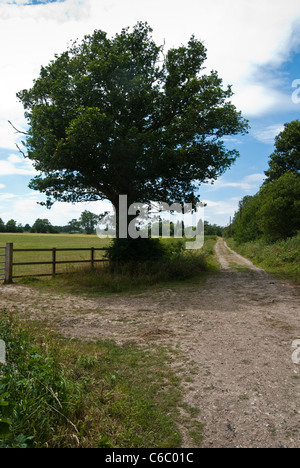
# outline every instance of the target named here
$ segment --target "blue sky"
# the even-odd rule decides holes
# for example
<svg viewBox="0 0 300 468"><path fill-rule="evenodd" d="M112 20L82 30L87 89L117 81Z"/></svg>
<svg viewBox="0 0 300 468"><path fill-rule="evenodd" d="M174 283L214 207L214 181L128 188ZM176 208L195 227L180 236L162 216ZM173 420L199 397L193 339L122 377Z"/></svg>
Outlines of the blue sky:
<svg viewBox="0 0 300 468"><path fill-rule="evenodd" d="M216 69L225 84L233 84L233 102L249 121L251 129L248 135L225 139L228 148L236 148L241 154L233 167L213 185L203 185L200 189L201 197L207 204L205 215L208 222L226 225L238 206L238 202L244 195L255 195L263 181L264 173L268 166L268 159L274 148L274 139L286 123L299 118L300 103L291 98L296 89L292 87L294 80L300 80L300 2L293 0L191 0L182 1L168 0L0 0L0 217L6 222L12 218L23 224L31 224L39 217L48 218L52 224L66 224L71 218L78 218L85 208L99 214L108 208L104 203L82 204L73 205L58 203L50 211L38 205L37 201L43 200L43 196L27 187L35 173L30 163L21 156L15 145L20 140L7 121L11 121L19 128L26 128L22 105L16 100L16 92L32 85L33 79L38 76L41 65L45 65L58 53L62 52L73 39L80 38L96 29L102 29L113 35L124 27L134 25L138 20L148 21L154 31L154 37L157 43L166 43L166 47L174 47L187 42L192 34L204 42L208 51L207 70Z"/></svg>

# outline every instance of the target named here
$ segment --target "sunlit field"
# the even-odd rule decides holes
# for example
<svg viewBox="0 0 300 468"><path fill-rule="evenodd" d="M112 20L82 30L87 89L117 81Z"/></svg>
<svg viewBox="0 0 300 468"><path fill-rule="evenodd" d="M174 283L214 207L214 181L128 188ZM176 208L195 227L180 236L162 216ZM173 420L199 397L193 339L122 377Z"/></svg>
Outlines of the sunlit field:
<svg viewBox="0 0 300 468"><path fill-rule="evenodd" d="M14 249L53 249L90 248L94 247L95 249L107 247L110 243L110 239L101 239L95 235L91 235L77 234L73 235L67 234L38 234L24 233L18 234L0 233L0 247L4 246L8 242L14 243ZM14 252L14 263L31 262L52 262L52 251L46 252ZM52 264L46 265L14 266L13 273L14 276L24 275L51 274L52 270ZM90 251L70 251L62 252L58 251L56 254L56 261L86 260L90 261L91 254ZM56 269L57 273L72 271L85 265L85 263L77 264L58 264ZM95 260L103 259L106 251L96 251L94 256Z"/></svg>

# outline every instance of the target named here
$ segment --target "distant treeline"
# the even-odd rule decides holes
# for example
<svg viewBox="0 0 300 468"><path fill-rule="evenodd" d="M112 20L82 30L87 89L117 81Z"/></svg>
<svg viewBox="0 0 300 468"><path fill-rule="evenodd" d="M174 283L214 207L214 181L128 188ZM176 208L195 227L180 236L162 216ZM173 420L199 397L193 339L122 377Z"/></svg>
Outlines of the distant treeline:
<svg viewBox="0 0 300 468"><path fill-rule="evenodd" d="M54 234L64 233L73 234L75 233L96 234L96 225L103 216L104 215L97 215L86 210L82 214L79 220L73 219L63 226L53 226L48 219L37 219L31 227L28 223L24 226L18 223L14 219L10 220L5 224L0 217L0 233L31 233ZM204 222L205 230L205 235L213 235L222 236L223 234L224 228L215 224L211 225L206 221ZM171 237L174 236L174 231L175 227L173 223L170 223L170 233ZM159 222L160 235L162 231L162 222Z"/></svg>
<svg viewBox="0 0 300 468"><path fill-rule="evenodd" d="M16 221L12 219L5 224L0 217L0 232L15 233L22 233L24 232L49 234L70 233L82 233L91 234L95 233L95 229L98 222L101 217L86 210L80 216L79 220L73 219L63 226L53 226L48 219L42 219L38 218L31 227L28 223L24 226L20 224Z"/></svg>

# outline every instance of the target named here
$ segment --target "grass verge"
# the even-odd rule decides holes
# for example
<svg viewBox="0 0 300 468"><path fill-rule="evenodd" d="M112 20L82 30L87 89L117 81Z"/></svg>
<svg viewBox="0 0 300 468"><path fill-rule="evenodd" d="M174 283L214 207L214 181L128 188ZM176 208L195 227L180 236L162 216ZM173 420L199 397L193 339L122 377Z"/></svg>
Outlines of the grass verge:
<svg viewBox="0 0 300 468"><path fill-rule="evenodd" d="M239 245L232 239L227 239L228 245L243 256L249 258L253 263L271 273L282 278L300 282L300 233L296 236L286 240L279 241L273 244L268 244L262 240L247 243Z"/></svg>
<svg viewBox="0 0 300 468"><path fill-rule="evenodd" d="M151 448L180 447L181 439L176 423L178 416L177 408L181 398L180 381L170 368L171 355L176 352L164 347L154 347L151 351L142 349L133 343L118 346L112 342L99 342L91 343L64 339L32 326L28 329L21 328L5 311L0 311L0 338L6 342L7 366L0 365L0 448L8 447L59 448L138 448L147 447Z"/></svg>

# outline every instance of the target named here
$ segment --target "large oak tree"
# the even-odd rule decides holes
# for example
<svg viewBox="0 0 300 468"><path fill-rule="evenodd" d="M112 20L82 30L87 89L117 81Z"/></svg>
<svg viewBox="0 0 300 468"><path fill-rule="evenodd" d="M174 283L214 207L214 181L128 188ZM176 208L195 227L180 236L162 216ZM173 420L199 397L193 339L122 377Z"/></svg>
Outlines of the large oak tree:
<svg viewBox="0 0 300 468"><path fill-rule="evenodd" d="M232 91L230 86L225 88L216 71L205 74L204 67L206 56L205 46L193 36L187 45L165 51L153 41L151 29L147 23L139 23L132 29L126 28L110 39L105 32L97 30L80 42L76 42L41 70L31 89L21 91L17 94L24 107L29 129L25 143L28 157L32 160L39 175L32 180L30 186L46 194L48 207L55 201L79 202L109 199L118 210L119 195L127 195L129 204L137 202L163 201L169 203L197 202L199 185L207 180L216 180L235 160L238 155L237 150L227 150L222 137L246 132L248 124L230 101Z"/></svg>

